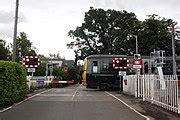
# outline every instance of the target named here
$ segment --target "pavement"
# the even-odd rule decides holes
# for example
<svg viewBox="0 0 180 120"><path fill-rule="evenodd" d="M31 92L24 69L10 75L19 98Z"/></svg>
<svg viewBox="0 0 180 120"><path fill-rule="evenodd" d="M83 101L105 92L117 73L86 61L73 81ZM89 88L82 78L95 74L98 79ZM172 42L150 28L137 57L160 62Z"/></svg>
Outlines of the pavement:
<svg viewBox="0 0 180 120"><path fill-rule="evenodd" d="M133 108L142 114L146 116L151 120L180 120L180 115L178 115L178 114L164 109L160 107L150 103L151 102L144 101L143 102L141 98L136 98L133 96L127 95L122 93L111 91L113 92L109 92L111 93L118 97L120 99Z"/></svg>
<svg viewBox="0 0 180 120"><path fill-rule="evenodd" d="M143 102L139 99L135 99L134 97L123 94L116 91L97 91L99 90L88 89L81 85L74 85L64 88L54 88L49 90L42 93L37 94L29 99L16 105L5 111L0 113L0 120L147 120L155 119L160 120L170 120L168 119L176 120L180 119L178 115L170 112L151 104L147 102Z"/></svg>

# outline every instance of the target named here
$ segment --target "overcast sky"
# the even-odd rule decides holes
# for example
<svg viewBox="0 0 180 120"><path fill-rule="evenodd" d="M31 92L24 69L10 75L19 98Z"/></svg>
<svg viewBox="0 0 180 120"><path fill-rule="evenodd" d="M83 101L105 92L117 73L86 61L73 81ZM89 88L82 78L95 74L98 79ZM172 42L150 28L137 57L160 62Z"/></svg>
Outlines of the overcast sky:
<svg viewBox="0 0 180 120"><path fill-rule="evenodd" d="M74 54L73 50L67 49L66 44L73 40L67 36L69 30L73 30L83 22L84 14L86 12L89 10L90 6L97 8L110 9L121 10L125 10L129 12L134 12L137 16L139 20L143 20L148 17L146 15L156 14L162 17L174 19L173 20L180 23L180 0L19 0L19 14L18 33L23 32L27 33L28 37L32 42L35 47L39 49L39 54L43 54L47 56L50 54L57 54L59 50L60 55L65 57L67 59L74 59ZM15 6L15 0L0 0L0 38L12 43L13 39L14 14Z"/></svg>

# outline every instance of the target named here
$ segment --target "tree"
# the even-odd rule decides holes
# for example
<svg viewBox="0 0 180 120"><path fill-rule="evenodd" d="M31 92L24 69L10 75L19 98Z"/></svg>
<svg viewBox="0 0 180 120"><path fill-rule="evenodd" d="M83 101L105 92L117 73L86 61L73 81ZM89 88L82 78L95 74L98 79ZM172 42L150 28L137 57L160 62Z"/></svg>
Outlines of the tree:
<svg viewBox="0 0 180 120"><path fill-rule="evenodd" d="M43 55L38 55L40 60L41 60L41 64L36 68L36 72L33 74L36 76L46 76L46 66L48 62L48 58Z"/></svg>
<svg viewBox="0 0 180 120"><path fill-rule="evenodd" d="M19 36L17 38L17 50L16 50L18 54L16 56L16 61L19 61L21 56L28 55L36 55L36 53L34 49L32 49L32 42L29 41L31 40L28 40L27 34L23 32L21 32Z"/></svg>
<svg viewBox="0 0 180 120"><path fill-rule="evenodd" d="M157 15L153 14L154 15L148 15L148 19L142 22L142 28L138 35L139 48L139 52L143 55L149 55L150 53L151 52L155 50L165 50L167 56L168 54L168 56L172 55L172 51L171 47L172 45L171 40L172 38L171 33L170 33L168 28L169 28L173 20L169 19L162 18Z"/></svg>
<svg viewBox="0 0 180 120"><path fill-rule="evenodd" d="M6 44L5 40L0 39L0 60L6 60L10 59L10 55L11 55L9 44L7 47Z"/></svg>
<svg viewBox="0 0 180 120"><path fill-rule="evenodd" d="M165 50L167 56L170 56L172 52L171 34L169 31L169 28L174 20L159 17L159 16L154 14L152 15L148 15L148 18L143 21L139 21L134 13L128 13L126 10L122 11L108 10L106 11L102 9L95 9L91 7L89 11L85 13L84 21L81 26L78 27L74 30L70 30L68 34L74 41L66 45L70 48L74 48L75 50L76 59L83 59L87 56L93 54L131 54L135 53L135 48L136 41L134 36L128 41L127 38L128 34L137 35L138 37L138 45L139 53L143 55L149 55L151 51L158 50ZM178 46L176 42L176 53L179 53L180 49L179 50ZM79 57L79 52L81 54Z"/></svg>
<svg viewBox="0 0 180 120"><path fill-rule="evenodd" d="M70 48L77 48L75 52L77 58L77 54L79 51L82 55L78 59L82 59L89 55L94 54L126 54L128 45L127 44L128 42L126 38L128 34L132 34L139 30L139 22L134 13L129 13L126 11L122 11L108 10L106 11L102 9L94 9L92 6L89 11L85 13L84 23L79 27L76 28L76 30L70 30L68 34L71 38L75 39L76 40L66 45Z"/></svg>

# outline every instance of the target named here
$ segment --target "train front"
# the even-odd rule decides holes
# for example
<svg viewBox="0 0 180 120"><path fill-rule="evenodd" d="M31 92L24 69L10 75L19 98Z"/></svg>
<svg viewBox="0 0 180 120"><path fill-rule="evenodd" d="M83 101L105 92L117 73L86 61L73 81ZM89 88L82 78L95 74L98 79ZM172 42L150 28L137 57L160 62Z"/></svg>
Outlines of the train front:
<svg viewBox="0 0 180 120"><path fill-rule="evenodd" d="M86 78L87 88L98 88L102 90L117 89L118 89L121 87L121 83L119 73L123 73L120 71L124 71L127 72L129 68L129 60L127 56L125 55L92 55L87 57L87 63Z"/></svg>

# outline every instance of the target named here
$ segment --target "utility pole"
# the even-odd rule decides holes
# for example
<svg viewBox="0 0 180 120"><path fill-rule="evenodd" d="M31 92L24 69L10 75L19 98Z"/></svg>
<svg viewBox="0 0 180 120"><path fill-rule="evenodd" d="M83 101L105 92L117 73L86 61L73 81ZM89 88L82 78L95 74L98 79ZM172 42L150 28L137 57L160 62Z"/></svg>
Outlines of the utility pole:
<svg viewBox="0 0 180 120"><path fill-rule="evenodd" d="M137 35L134 35L134 36L136 39L136 54L138 54L138 40Z"/></svg>
<svg viewBox="0 0 180 120"><path fill-rule="evenodd" d="M173 75L176 76L177 75L176 66L175 52L175 42L174 44L175 40L175 33L174 28L175 24L173 22L172 25L172 55L173 59L172 57L173 61Z"/></svg>
<svg viewBox="0 0 180 120"><path fill-rule="evenodd" d="M13 49L12 60L15 61L16 59L16 45L17 31L18 17L18 12L19 0L16 0L16 6L15 11L15 15L14 28L13 42Z"/></svg>

